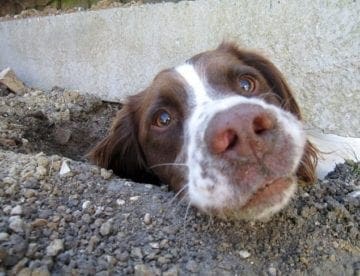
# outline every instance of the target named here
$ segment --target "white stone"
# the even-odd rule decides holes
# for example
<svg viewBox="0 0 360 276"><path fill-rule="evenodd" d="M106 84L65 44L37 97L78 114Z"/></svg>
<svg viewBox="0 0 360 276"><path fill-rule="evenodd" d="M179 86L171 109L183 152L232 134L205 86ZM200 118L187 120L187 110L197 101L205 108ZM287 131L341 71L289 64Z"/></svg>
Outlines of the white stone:
<svg viewBox="0 0 360 276"><path fill-rule="evenodd" d="M62 163L59 174L60 174L60 176L66 175L67 173L71 172L71 170L68 164L68 161L66 160L65 159Z"/></svg>
<svg viewBox="0 0 360 276"><path fill-rule="evenodd" d="M250 257L251 256L250 252L249 252L246 250L241 250L238 252L241 258L245 259Z"/></svg>
<svg viewBox="0 0 360 276"><path fill-rule="evenodd" d="M10 213L10 215L22 215L23 211L21 206L19 205L18 205L13 208L12 209Z"/></svg>
<svg viewBox="0 0 360 276"><path fill-rule="evenodd" d="M54 239L47 248L46 251L48 256L55 256L59 254L64 248L64 245L63 240L59 239Z"/></svg>

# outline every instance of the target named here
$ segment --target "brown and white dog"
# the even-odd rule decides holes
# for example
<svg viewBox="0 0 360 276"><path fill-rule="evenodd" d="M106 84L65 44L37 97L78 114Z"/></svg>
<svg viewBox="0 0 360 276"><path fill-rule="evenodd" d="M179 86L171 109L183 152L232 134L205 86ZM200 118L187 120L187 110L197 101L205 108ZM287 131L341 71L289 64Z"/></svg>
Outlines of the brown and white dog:
<svg viewBox="0 0 360 276"><path fill-rule="evenodd" d="M129 98L117 115L109 133L90 153L91 159L97 164L105 168L113 170L117 175L137 181L154 183L163 181L176 191L182 191L192 205L207 213L227 218L252 219L266 219L284 207L295 192L298 181L309 182L315 181L315 168L317 160L317 151L307 139L303 128L302 119L299 108L283 76L271 62L256 53L238 48L234 43L223 43L217 49L198 54L179 66L160 72L145 90Z"/></svg>

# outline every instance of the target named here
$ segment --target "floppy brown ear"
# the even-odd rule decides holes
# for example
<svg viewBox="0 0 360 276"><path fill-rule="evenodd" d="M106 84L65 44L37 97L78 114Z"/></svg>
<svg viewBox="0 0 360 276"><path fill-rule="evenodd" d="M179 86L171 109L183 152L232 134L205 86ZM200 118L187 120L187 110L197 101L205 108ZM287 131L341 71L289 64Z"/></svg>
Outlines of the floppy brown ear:
<svg viewBox="0 0 360 276"><path fill-rule="evenodd" d="M302 120L302 114L290 88L282 74L273 63L256 53L238 48L234 43L224 42L219 47L220 50L230 51L246 64L257 69L265 78L274 93L276 93L282 101L282 108L294 114L300 120ZM308 183L314 183L316 180L316 175L315 171L318 159L318 150L308 140L305 147L305 148L303 157L298 169L297 174L298 178L303 182Z"/></svg>
<svg viewBox="0 0 360 276"><path fill-rule="evenodd" d="M107 169L112 169L114 173L121 177L130 179L139 182L157 183L157 179L147 168L143 154L137 138L137 124L134 118L135 114L130 100L129 103L125 104L117 114L114 120L111 128L109 134L92 149L87 156L95 164Z"/></svg>

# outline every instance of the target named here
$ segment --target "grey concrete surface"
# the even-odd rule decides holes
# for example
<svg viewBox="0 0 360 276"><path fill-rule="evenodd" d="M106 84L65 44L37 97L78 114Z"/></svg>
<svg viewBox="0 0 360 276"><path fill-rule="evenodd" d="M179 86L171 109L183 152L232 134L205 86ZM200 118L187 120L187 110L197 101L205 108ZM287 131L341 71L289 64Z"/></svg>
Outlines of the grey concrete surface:
<svg viewBox="0 0 360 276"><path fill-rule="evenodd" d="M234 40L244 46L257 49L271 59L284 73L297 96L309 126L320 128L327 132L347 136L360 137L360 7L359 1L311 1L212 0L206 1L199 0L188 2L156 4L68 14L47 17L31 18L13 21L0 22L0 70L10 66L27 85L47 89L56 85L98 95L107 100L121 100L128 95L136 93L146 86L159 70L179 64L194 54L215 47L224 39Z"/></svg>

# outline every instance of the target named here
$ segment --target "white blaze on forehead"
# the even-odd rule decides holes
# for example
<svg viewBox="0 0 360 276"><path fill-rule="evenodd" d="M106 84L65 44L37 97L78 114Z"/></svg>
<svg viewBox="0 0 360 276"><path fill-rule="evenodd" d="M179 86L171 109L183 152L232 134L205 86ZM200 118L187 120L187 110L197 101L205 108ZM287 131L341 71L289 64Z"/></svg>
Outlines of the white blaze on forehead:
<svg viewBox="0 0 360 276"><path fill-rule="evenodd" d="M193 65L185 63L185 64L179 66L174 69L184 78L188 85L192 88L194 95L196 104L200 104L208 101L209 100L209 96L206 92L206 88L199 75L196 71Z"/></svg>

